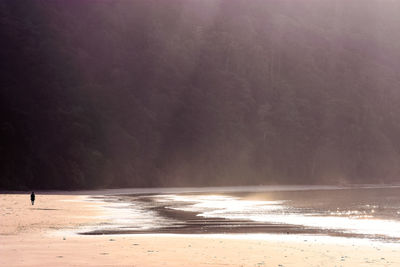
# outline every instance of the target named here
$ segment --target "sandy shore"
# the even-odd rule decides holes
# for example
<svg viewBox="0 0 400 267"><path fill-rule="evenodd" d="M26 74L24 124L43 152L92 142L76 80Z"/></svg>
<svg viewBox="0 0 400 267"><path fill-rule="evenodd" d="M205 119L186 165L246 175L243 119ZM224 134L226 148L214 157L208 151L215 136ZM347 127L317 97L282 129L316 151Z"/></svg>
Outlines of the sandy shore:
<svg viewBox="0 0 400 267"><path fill-rule="evenodd" d="M108 235L90 236L73 234L77 229L106 223L104 213L110 210L102 208L102 203L84 201L87 196L61 194L53 195L37 195L35 206L30 205L29 194L0 194L0 266L192 266L356 266L400 266L400 245L391 245L374 242L352 242L342 238L325 240L317 238L300 236L292 238L284 236L208 235Z"/></svg>

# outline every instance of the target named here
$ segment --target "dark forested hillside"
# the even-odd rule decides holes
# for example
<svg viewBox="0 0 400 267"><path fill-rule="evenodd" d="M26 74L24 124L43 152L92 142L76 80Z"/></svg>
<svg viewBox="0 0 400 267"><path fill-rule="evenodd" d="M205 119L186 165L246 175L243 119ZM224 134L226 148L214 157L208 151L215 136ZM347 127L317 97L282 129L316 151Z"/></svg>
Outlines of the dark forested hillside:
<svg viewBox="0 0 400 267"><path fill-rule="evenodd" d="M43 1L0 0L0 189L46 189L111 187L128 186L225 185L284 183L374 183L400 182L400 3L396 1L358 0L175 0L91 1L87 0Z"/></svg>

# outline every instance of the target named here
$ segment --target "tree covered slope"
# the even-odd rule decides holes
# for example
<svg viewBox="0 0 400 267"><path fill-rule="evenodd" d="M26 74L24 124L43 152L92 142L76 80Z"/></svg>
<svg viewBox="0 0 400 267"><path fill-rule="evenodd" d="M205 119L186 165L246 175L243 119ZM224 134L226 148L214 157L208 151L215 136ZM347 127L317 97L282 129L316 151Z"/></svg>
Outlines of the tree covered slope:
<svg viewBox="0 0 400 267"><path fill-rule="evenodd" d="M223 185L289 183L367 183L400 182L400 4L396 1L350 0L251 0L220 0L48 1L0 1L0 187L4 189L23 189L27 188L58 189L130 186Z"/></svg>

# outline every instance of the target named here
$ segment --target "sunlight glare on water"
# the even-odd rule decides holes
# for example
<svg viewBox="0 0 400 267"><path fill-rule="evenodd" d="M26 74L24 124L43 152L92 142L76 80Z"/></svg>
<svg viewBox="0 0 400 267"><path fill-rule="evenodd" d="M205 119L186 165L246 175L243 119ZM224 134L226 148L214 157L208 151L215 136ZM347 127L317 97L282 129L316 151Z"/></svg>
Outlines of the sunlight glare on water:
<svg viewBox="0 0 400 267"><path fill-rule="evenodd" d="M369 215L363 215L362 211L353 210L340 212L331 212L322 215L309 209L302 209L290 207L286 201L261 201L245 200L237 197L218 195L160 195L156 197L157 201L171 203L168 208L183 211L197 212L199 216L207 218L222 218L232 220L247 220L266 223L296 225L320 229L338 231L344 233L350 233L362 235L370 235L385 236L395 238L400 238L400 222L396 220L377 219Z"/></svg>

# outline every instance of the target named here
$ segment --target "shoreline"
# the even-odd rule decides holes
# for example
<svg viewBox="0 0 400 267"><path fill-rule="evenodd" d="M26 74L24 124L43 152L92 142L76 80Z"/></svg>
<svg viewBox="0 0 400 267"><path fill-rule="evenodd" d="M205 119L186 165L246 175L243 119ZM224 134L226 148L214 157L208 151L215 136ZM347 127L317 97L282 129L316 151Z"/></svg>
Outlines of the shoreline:
<svg viewBox="0 0 400 267"><path fill-rule="evenodd" d="M134 222L136 218L124 218L125 223L119 224L115 222L109 227L94 227L79 233L83 235L121 235L144 234L159 234L194 235L217 235L221 234L230 235L263 235L266 237L270 234L280 235L284 239L289 235L304 236L329 237L337 237L364 240L368 240L368 242L376 242L384 244L399 244L399 238L361 233L341 231L334 229L314 228L303 225L262 222L245 219L228 219L221 217L199 217L200 212L175 209L170 207L170 203L166 203L155 201L152 196L143 194L144 195L113 195L98 197L103 204L104 208L108 209L109 214L116 212L121 214L121 210L126 210L125 214L130 213L132 205L143 203L148 203L152 208L147 207L145 211L155 211L156 214L154 219L163 218L170 221L168 224L155 224L151 227L147 229L141 229L135 228ZM229 193L228 197L243 196L243 193L239 194ZM117 215L114 219L121 219Z"/></svg>
<svg viewBox="0 0 400 267"><path fill-rule="evenodd" d="M104 188L81 190L34 190L36 192L43 195L76 195L80 196L85 195L89 196L96 195L142 195L168 193L168 194L179 193L205 193L209 192L218 193L238 193L249 192L253 193L262 192L284 192L295 191L330 190L343 190L366 189L400 188L400 184L351 184L341 185L323 184L319 185L305 184L271 185L260 185L228 186L215 186L193 187L148 187L116 188L108 189ZM30 193L32 190L0 190L0 195L9 194L13 194L17 195Z"/></svg>
<svg viewBox="0 0 400 267"><path fill-rule="evenodd" d="M308 239L291 240L280 235L259 236L253 235L191 235L163 234L105 235L91 236L71 234L81 227L96 226L107 223L107 209L103 207L103 203L86 200L94 195L39 195L33 210L29 203L28 195L2 194L0 198L0 266L161 266L316 266L400 266L400 246L394 246L372 242L341 243L336 239L322 240L313 236Z"/></svg>

